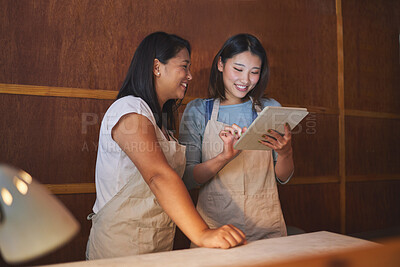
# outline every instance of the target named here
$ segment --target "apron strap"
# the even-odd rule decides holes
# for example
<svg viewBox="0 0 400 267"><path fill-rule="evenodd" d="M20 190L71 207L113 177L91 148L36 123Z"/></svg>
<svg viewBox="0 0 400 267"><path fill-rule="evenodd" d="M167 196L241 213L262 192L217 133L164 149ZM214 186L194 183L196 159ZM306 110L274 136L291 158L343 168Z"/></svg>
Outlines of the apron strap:
<svg viewBox="0 0 400 267"><path fill-rule="evenodd" d="M205 126L207 123L211 118L212 111L213 107L214 99L210 98L211 99L206 99L206 104L205 121Z"/></svg>
<svg viewBox="0 0 400 267"><path fill-rule="evenodd" d="M214 103L211 116L211 119L216 121L217 120L220 103L220 101L218 98L214 100Z"/></svg>

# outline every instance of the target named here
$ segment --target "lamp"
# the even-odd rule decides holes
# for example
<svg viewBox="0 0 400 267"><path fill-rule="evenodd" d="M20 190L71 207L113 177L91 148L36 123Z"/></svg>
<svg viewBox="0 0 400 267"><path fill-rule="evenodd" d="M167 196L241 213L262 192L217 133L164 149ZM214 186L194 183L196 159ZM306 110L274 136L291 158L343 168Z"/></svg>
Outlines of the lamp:
<svg viewBox="0 0 400 267"><path fill-rule="evenodd" d="M77 221L65 207L51 194L47 188L37 182L25 171L16 169L7 165L0 165L0 249L5 261L9 263L22 263L36 258L56 249L69 241L78 231L80 227Z"/></svg>

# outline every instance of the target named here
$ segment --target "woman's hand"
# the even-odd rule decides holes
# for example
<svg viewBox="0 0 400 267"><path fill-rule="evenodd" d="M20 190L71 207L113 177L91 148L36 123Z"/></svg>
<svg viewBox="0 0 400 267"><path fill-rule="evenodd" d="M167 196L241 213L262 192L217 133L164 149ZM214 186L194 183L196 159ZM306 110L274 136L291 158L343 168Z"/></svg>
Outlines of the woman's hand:
<svg viewBox="0 0 400 267"><path fill-rule="evenodd" d="M292 154L291 135L291 131L289 126L287 123L284 125L285 133L283 136L279 133L275 131L270 129L267 134L263 135L264 140L259 140L259 142L273 149L277 152L279 156L285 157L293 155Z"/></svg>
<svg viewBox="0 0 400 267"><path fill-rule="evenodd" d="M234 144L238 141L241 136L247 129L246 127L240 128L238 125L234 124L231 126L225 126L224 130L222 130L219 134L220 137L224 143L223 151L221 153L221 157L222 155L225 160L230 160L235 157L239 152L240 154L240 150L236 150L233 148Z"/></svg>
<svg viewBox="0 0 400 267"><path fill-rule="evenodd" d="M231 126L227 126L218 134L224 143L223 147L223 151L216 156L204 162L197 164L193 169L193 176L196 182L200 184L204 184L212 178L228 163L237 155L238 155L240 151L233 148L233 145L237 142L241 135L245 132L247 128L245 126L243 129L235 124Z"/></svg>
<svg viewBox="0 0 400 267"><path fill-rule="evenodd" d="M247 242L245 238L245 234L241 230L236 227L232 225L225 225L216 229L208 229L204 230L199 241L198 245L202 247L215 248L221 248L226 249L234 247L240 245L246 244Z"/></svg>

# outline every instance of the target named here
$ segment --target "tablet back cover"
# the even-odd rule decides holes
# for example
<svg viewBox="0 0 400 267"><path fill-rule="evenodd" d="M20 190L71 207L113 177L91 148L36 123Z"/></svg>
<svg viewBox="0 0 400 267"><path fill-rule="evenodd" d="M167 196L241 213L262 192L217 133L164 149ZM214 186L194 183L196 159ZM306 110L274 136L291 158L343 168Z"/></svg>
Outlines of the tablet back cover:
<svg viewBox="0 0 400 267"><path fill-rule="evenodd" d="M235 149L242 150L271 150L270 148L257 141L263 139L262 135L267 134L267 129L273 129L283 134L284 134L284 124L287 122L290 126L291 130L295 128L305 116L307 116L308 112L306 108L280 107L275 107L269 106L264 108L257 118L253 122L249 127L245 133L241 136L239 140L234 146Z"/></svg>

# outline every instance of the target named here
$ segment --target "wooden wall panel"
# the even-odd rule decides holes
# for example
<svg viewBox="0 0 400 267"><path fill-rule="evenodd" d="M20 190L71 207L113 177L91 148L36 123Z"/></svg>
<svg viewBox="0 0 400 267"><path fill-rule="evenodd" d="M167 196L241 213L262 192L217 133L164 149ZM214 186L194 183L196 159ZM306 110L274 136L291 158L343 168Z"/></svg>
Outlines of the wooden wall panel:
<svg viewBox="0 0 400 267"><path fill-rule="evenodd" d="M336 107L336 67L335 30L332 26L335 22L334 1L235 1L213 1L209 0L197 1L81 1L72 3L51 0L35 2L25 0L19 1L1 0L5 26L1 35L9 37L2 41L4 65L0 69L0 82L9 83L117 90L123 79L135 49L144 36L153 31L162 30L176 33L190 40L193 46L192 69L194 78L188 92L189 96L203 97L207 95L208 76L212 58L225 40L231 35L242 32L248 32L257 35L266 47L271 61L271 83L268 90L271 95L283 102L293 104Z"/></svg>
<svg viewBox="0 0 400 267"><path fill-rule="evenodd" d="M357 233L384 229L389 236L393 228L400 228L400 181L399 153L400 145L398 138L400 132L400 108L399 104L400 94L399 88L400 78L399 34L400 24L400 2L393 0L384 1L370 0L362 2L352 0L343 2L344 45L345 61L345 106L347 115L345 120L346 160L346 233Z"/></svg>
<svg viewBox="0 0 400 267"><path fill-rule="evenodd" d="M338 120L336 115L327 115L311 113L293 130L293 135L292 140L294 153L295 169L295 174L294 178L298 176L304 177L331 176L339 176L338 163Z"/></svg>
<svg viewBox="0 0 400 267"><path fill-rule="evenodd" d="M0 125L0 134L1 138L0 149L0 162L11 164L25 170L42 183L56 184L71 183L84 183L94 182L94 169L96 157L100 124L103 115L112 101L108 100L79 99L31 96L9 95L0 94L0 112L1 116Z"/></svg>
<svg viewBox="0 0 400 267"><path fill-rule="evenodd" d="M302 2L294 1L280 1L270 5L266 9L266 17L271 19L267 19L266 28L273 34L264 42L270 59L271 71L270 84L266 92L281 102L288 104L315 106L323 106L329 108L337 108L337 68L336 33L335 22L336 22L334 1L306 1Z"/></svg>
<svg viewBox="0 0 400 267"><path fill-rule="evenodd" d="M385 175L400 174L400 141L398 137L400 136L400 120L354 117L346 117L346 124L346 172L348 176L359 175L379 175L384 179Z"/></svg>
<svg viewBox="0 0 400 267"><path fill-rule="evenodd" d="M400 180L394 181L381 181L367 182L347 183L346 195L347 199L347 233L358 233L382 229L399 228L400 224Z"/></svg>
<svg viewBox="0 0 400 267"><path fill-rule="evenodd" d="M340 216L339 193L339 183L334 184L301 185L290 185L290 184L279 186L279 192L282 208L286 223L288 225L297 227L307 232L322 230L337 232L340 232Z"/></svg>
<svg viewBox="0 0 400 267"><path fill-rule="evenodd" d="M394 113L400 114L400 104L399 106L400 92L399 88L400 82L399 30L400 5L398 0L394 0L378 1L374 0L364 1L351 0L343 2L343 9L345 64L345 84L346 108L364 110Z"/></svg>

